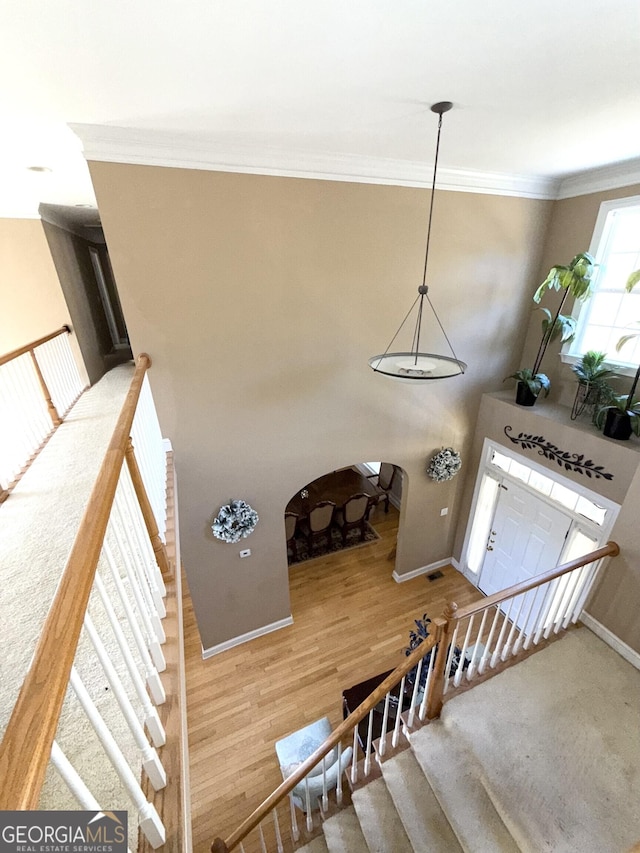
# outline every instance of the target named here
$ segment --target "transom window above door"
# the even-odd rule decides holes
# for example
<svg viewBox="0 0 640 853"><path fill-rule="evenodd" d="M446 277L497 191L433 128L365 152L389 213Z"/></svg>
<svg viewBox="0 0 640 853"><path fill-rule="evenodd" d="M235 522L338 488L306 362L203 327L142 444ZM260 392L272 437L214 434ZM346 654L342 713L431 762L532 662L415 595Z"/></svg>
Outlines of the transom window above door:
<svg viewBox="0 0 640 853"><path fill-rule="evenodd" d="M575 491L513 458L494 449L490 456L490 465L500 469L512 477L525 483L537 492L547 497L553 502L591 521L599 526L603 525L607 515L607 508L598 504Z"/></svg>

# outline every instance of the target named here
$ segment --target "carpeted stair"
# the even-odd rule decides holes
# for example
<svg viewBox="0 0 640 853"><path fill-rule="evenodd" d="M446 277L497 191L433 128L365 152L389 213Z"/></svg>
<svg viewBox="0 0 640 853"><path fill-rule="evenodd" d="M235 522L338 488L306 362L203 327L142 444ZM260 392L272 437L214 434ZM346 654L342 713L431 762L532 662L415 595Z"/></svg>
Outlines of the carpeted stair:
<svg viewBox="0 0 640 853"><path fill-rule="evenodd" d="M640 801L640 740L637 736L640 701L640 673L584 627L514 667L445 704L441 719L408 734L404 741L405 749L384 760L370 782L352 792L352 806L331 815L323 824L323 833L299 849L312 853L476 853L622 853L640 839L640 813L629 805ZM606 709L596 698L607 695Z"/></svg>

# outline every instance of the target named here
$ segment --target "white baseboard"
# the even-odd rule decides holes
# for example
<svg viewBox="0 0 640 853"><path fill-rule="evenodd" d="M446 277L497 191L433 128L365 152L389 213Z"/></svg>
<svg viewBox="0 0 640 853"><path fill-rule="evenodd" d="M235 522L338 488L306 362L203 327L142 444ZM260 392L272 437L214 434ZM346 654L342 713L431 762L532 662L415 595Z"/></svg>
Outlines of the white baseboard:
<svg viewBox="0 0 640 853"><path fill-rule="evenodd" d="M223 642L215 646L202 650L202 655L203 661L207 659L234 647L262 636L293 624L293 618L290 616L283 619Z"/></svg>
<svg viewBox="0 0 640 853"><path fill-rule="evenodd" d="M171 440L168 438L163 438L162 440L164 452L170 452L173 450Z"/></svg>
<svg viewBox="0 0 640 853"><path fill-rule="evenodd" d="M395 581L399 583L413 579L421 575L426 574L446 566L453 564L452 558L446 558L403 574L399 574L394 570L392 576Z"/></svg>
<svg viewBox="0 0 640 853"><path fill-rule="evenodd" d="M462 572L462 570L460 566L460 563L453 557L451 557L450 562L451 564L457 571Z"/></svg>
<svg viewBox="0 0 640 853"><path fill-rule="evenodd" d="M640 670L640 654L626 644L608 629L603 625L587 613L583 611L580 617L580 621L608 645L613 649L638 670Z"/></svg>

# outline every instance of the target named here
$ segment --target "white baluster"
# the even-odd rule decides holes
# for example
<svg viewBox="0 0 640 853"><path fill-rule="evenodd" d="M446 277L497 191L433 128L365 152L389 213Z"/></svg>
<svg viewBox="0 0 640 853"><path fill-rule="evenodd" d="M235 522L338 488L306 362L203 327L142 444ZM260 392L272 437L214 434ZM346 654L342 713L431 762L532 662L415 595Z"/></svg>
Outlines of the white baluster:
<svg viewBox="0 0 640 853"><path fill-rule="evenodd" d="M106 612L124 661L130 676L136 693L144 711L145 717L144 723L148 730L154 746L158 747L164 745L166 741L165 732L156 709L150 701L137 665L103 583L98 573L96 573L94 583ZM150 657L148 663L152 666Z"/></svg>
<svg viewBox="0 0 640 853"><path fill-rule="evenodd" d="M478 673L483 674L488 660L491 653L491 647L497 621L501 613L500 605L495 605L495 611L486 645L478 667Z"/></svg>
<svg viewBox="0 0 640 853"><path fill-rule="evenodd" d="M292 834L294 842L298 842L300 835L299 830L297 822L296 809L291 793L289 796L290 806L291 820Z"/></svg>
<svg viewBox="0 0 640 853"><path fill-rule="evenodd" d="M476 669L476 660L478 656L478 650L481 643L488 612L488 609L484 610L478 635L475 642L469 666L466 671L466 680L470 681L475 673Z"/></svg>
<svg viewBox="0 0 640 853"><path fill-rule="evenodd" d="M354 726L353 745L352 757L351 770L351 779L352 785L356 783L358 778L357 763L358 735L358 725Z"/></svg>
<svg viewBox="0 0 640 853"><path fill-rule="evenodd" d="M454 676L453 682L455 687L459 686L463 673L463 664L468 646L475 615L472 615L469 620L462 647L460 660L461 664L458 668ZM425 688L425 697L427 692ZM433 653L430 657L434 657Z"/></svg>
<svg viewBox="0 0 640 853"><path fill-rule="evenodd" d="M379 741L379 750L380 756L384 756L386 749L387 730L389 706L391 696L391 692L386 692L383 715L381 735Z"/></svg>
<svg viewBox="0 0 640 853"><path fill-rule="evenodd" d="M126 504L127 510L138 545L141 562L151 589L154 602L160 618L166 617L166 609L162 598L166 596L166 589L161 571L158 565L137 496L126 464L122 469L119 487L122 497Z"/></svg>
<svg viewBox="0 0 640 853"><path fill-rule="evenodd" d="M120 537L119 544L127 570L132 578L136 578L138 587L142 595L155 634L161 644L166 641L164 630L161 620L162 615L166 615L164 603L158 594L155 599L151 590L145 567L141 562L126 515L120 490L118 489L112 508L111 519L115 524L113 525L116 538Z"/></svg>
<svg viewBox="0 0 640 853"><path fill-rule="evenodd" d="M283 853L283 845L280 830L277 812L277 807L273 809L274 828L276 839L276 844L278 853Z"/></svg>
<svg viewBox="0 0 640 853"><path fill-rule="evenodd" d="M401 721L401 716L403 705L404 690L406 677L404 675L400 684L398 699L398 705L392 738L392 746L393 748L397 747L399 740Z"/></svg>
<svg viewBox="0 0 640 853"><path fill-rule="evenodd" d="M451 641L447 656L447 660L445 668L444 677L443 694L447 694L450 684L450 674L453 656L455 651L457 636L459 628L459 622L456 622L456 624Z"/></svg>
<svg viewBox="0 0 640 853"><path fill-rule="evenodd" d="M373 710L370 710L368 717L368 722L366 746L366 751L364 763L364 774L365 778L369 776L371 763L372 742L373 720Z"/></svg>
<svg viewBox="0 0 640 853"><path fill-rule="evenodd" d="M110 686L142 757L142 764L151 784L156 791L166 787L166 773L156 751L148 742L142 726L128 697L120 679L96 630L90 614L85 612L84 626L94 648L98 659L103 669Z"/></svg>
<svg viewBox="0 0 640 853"><path fill-rule="evenodd" d="M569 575L566 574L557 579L556 587L544 628L542 637L547 640L554 629L558 615L561 610L566 597L567 589L570 579Z"/></svg>
<svg viewBox="0 0 640 853"><path fill-rule="evenodd" d="M55 740L53 741L51 753L51 760L53 765L73 795L84 810L93 811L103 811L100 805L63 752ZM131 853L129 846L128 853Z"/></svg>
<svg viewBox="0 0 640 853"><path fill-rule="evenodd" d="M431 651L429 658L429 662L426 681L425 682L423 690L423 695L419 712L419 720L424 721L426 713L426 709L430 685L433 675L435 656L435 646Z"/></svg>
<svg viewBox="0 0 640 853"><path fill-rule="evenodd" d="M417 698L420 684L420 680L424 659L425 658L421 658L418 663L416 669L416 675L410 702L408 718L408 726L410 727L413 725L415 713L415 707L417 704Z"/></svg>
<svg viewBox="0 0 640 853"><path fill-rule="evenodd" d="M102 745L120 780L126 789L138 810L139 828L155 850L165 843L166 837L165 829L153 805L146 800L141 788L104 721L97 710L87 691L74 668L71 670L70 683L85 713L89 719Z"/></svg>
<svg viewBox="0 0 640 853"><path fill-rule="evenodd" d="M521 647L526 648L523 642L526 643L531 632L528 633L529 625L540 591L543 588L539 586L533 590L529 590L525 595L526 598L528 596L530 601L526 617L519 632L518 638L514 645L514 655L518 653Z"/></svg>
<svg viewBox="0 0 640 853"><path fill-rule="evenodd" d="M151 620L141 593L139 589L136 576L130 567L126 552L123 552L123 547L117 535L115 535L116 542L129 584L131 590L133 595L140 620L146 632L149 649L155 665L159 671L164 671L166 665L158 637L155 630L155 626ZM115 530L110 522L109 526L112 532L115 534Z"/></svg>
<svg viewBox="0 0 640 853"><path fill-rule="evenodd" d="M338 770L337 777L336 794L336 798L338 806L342 806L342 791L343 793L342 782L341 759L342 755L342 745L340 741L337 746L337 756Z"/></svg>
<svg viewBox="0 0 640 853"><path fill-rule="evenodd" d="M523 646L525 650L529 648L531 644L537 645L540 639L541 634L545 624L546 617L552 598L552 594L554 586L552 581L544 585L543 584L544 594L541 607L536 616L533 622L532 630Z"/></svg>
<svg viewBox="0 0 640 853"><path fill-rule="evenodd" d="M509 606L505 615L503 609L503 621L495 648L490 661L490 667L495 668L499 659L501 656L502 646L507 627L511 618L511 615L516 598L511 598L509 601ZM506 601L504 601L502 607L504 608Z"/></svg>
<svg viewBox="0 0 640 853"><path fill-rule="evenodd" d="M145 666L147 682L152 698L156 705L164 703L165 699L165 693L158 672L166 670L166 663L160 646L154 638L149 637L145 640L123 584L118 568L106 538L103 545L103 553L114 581L115 586L124 609L137 647Z"/></svg>
<svg viewBox="0 0 640 853"><path fill-rule="evenodd" d="M575 623L580 616L587 598L590 593L597 575L603 562L601 561L585 565L580 571L579 580L577 586L575 602L571 607L568 614L567 625L571 622Z"/></svg>
<svg viewBox="0 0 640 853"><path fill-rule="evenodd" d="M262 826L262 821L258 825L259 834L261 847L261 853L268 853L264 837Z"/></svg>
<svg viewBox="0 0 640 853"><path fill-rule="evenodd" d="M513 647L513 639L522 614L526 598L526 594L518 596L520 601L516 615L512 622L511 628L501 656L502 661L505 661Z"/></svg>
<svg viewBox="0 0 640 853"><path fill-rule="evenodd" d="M313 829L313 818L312 814L310 792L308 775L305 780L305 792L306 814L306 823L307 829L310 833Z"/></svg>
<svg viewBox="0 0 640 853"><path fill-rule="evenodd" d="M322 759L322 779L323 783L322 802L322 806L324 811L326 812L328 808L328 790L327 785L326 762L326 755Z"/></svg>

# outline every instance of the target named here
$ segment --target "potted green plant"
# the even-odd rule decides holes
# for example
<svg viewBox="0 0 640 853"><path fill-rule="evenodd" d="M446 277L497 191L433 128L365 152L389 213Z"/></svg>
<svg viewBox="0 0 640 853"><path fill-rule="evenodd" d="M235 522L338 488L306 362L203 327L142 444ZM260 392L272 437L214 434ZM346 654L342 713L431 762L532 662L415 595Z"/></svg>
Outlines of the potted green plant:
<svg viewBox="0 0 640 853"><path fill-rule="evenodd" d="M504 380L512 378L517 380L516 397L516 404L526 406L533 406L537 398L542 390L547 397L550 387L550 381L546 375L541 373L534 374L531 369L527 368L516 371Z"/></svg>
<svg viewBox="0 0 640 853"><path fill-rule="evenodd" d="M594 418L598 410L612 401L615 395L614 390L607 380L615 376L615 372L605 366L606 353L591 350L586 352L578 363L571 367L578 380L578 386L570 418L574 420L588 407L592 410Z"/></svg>
<svg viewBox="0 0 640 853"><path fill-rule="evenodd" d="M564 291L554 315L548 308L541 308L544 315L542 323L542 338L532 368L520 370L506 378L515 378L528 388L528 392L521 389L519 384L520 396L525 402L518 402L518 394L515 401L521 405L533 405L541 389L548 395L550 384L547 376L539 371L549 343L558 338L564 343L572 338L575 331L575 319L561 313L567 298L571 295L574 299L585 300L591 295L591 281L596 266L593 257L587 253L578 253L568 265L555 265L533 295L534 303L539 304L544 294L549 290ZM531 402L531 393L534 398Z"/></svg>

